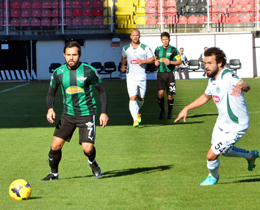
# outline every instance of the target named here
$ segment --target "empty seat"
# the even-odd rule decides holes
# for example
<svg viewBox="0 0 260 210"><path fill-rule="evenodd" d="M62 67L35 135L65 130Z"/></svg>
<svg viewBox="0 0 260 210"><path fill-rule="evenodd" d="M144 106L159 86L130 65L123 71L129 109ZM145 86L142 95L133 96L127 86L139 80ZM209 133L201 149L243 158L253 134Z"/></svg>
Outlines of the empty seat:
<svg viewBox="0 0 260 210"><path fill-rule="evenodd" d="M21 20L21 24L20 25L24 27L26 27L30 26L30 20L28 18L24 18Z"/></svg>
<svg viewBox="0 0 260 210"><path fill-rule="evenodd" d="M188 13L193 15L194 14L198 13L197 12L196 8L194 6L190 6L188 10Z"/></svg>
<svg viewBox="0 0 260 210"><path fill-rule="evenodd" d="M231 14L238 14L238 7L233 5L233 6L230 7L228 11L230 15Z"/></svg>
<svg viewBox="0 0 260 210"><path fill-rule="evenodd" d="M246 6L241 6L239 9L239 13L248 13L249 12L249 8Z"/></svg>
<svg viewBox="0 0 260 210"><path fill-rule="evenodd" d="M72 21L72 25L75 26L81 26L82 25L82 21L79 17L75 17Z"/></svg>
<svg viewBox="0 0 260 210"><path fill-rule="evenodd" d="M188 19L188 24L198 24L198 20L196 16L195 15L191 15Z"/></svg>
<svg viewBox="0 0 260 210"><path fill-rule="evenodd" d="M177 0L177 6L180 7L186 6L186 0Z"/></svg>
<svg viewBox="0 0 260 210"><path fill-rule="evenodd" d="M198 20L199 25L200 24L203 24L208 21L207 17L203 15L201 15Z"/></svg>
<svg viewBox="0 0 260 210"><path fill-rule="evenodd" d="M165 24L166 23L166 19L165 16L160 17L162 16L158 16L157 23L158 24Z"/></svg>
<svg viewBox="0 0 260 210"><path fill-rule="evenodd" d="M229 69L235 71L236 74L237 72L237 70L241 68L241 63L239 59L233 59L229 60Z"/></svg>
<svg viewBox="0 0 260 210"><path fill-rule="evenodd" d="M229 17L226 15L221 15L220 20L219 18L220 23L229 23Z"/></svg>
<svg viewBox="0 0 260 210"><path fill-rule="evenodd" d="M103 21L101 17L95 17L93 20L93 25L103 25Z"/></svg>
<svg viewBox="0 0 260 210"><path fill-rule="evenodd" d="M153 16L157 14L156 9L151 7L146 10L146 15L149 16Z"/></svg>
<svg viewBox="0 0 260 210"><path fill-rule="evenodd" d="M218 5L228 5L228 1L226 0L218 0Z"/></svg>
<svg viewBox="0 0 260 210"><path fill-rule="evenodd" d="M43 18L41 21L41 26L47 26L47 27L51 26L51 20L48 18Z"/></svg>
<svg viewBox="0 0 260 210"><path fill-rule="evenodd" d="M229 22L232 23L239 23L240 21L238 16L236 15L231 15L229 19Z"/></svg>
<svg viewBox="0 0 260 210"><path fill-rule="evenodd" d="M188 18L184 16L180 16L177 21L177 24L187 24L188 23L187 19Z"/></svg>
<svg viewBox="0 0 260 210"><path fill-rule="evenodd" d="M257 6L251 6L248 13L256 13L257 9Z"/></svg>
<svg viewBox="0 0 260 210"><path fill-rule="evenodd" d="M74 9L72 15L74 17L81 17L82 15L82 11L79 9Z"/></svg>
<svg viewBox="0 0 260 210"><path fill-rule="evenodd" d="M53 73L55 69L56 69L62 65L59 63L51 63L49 67L49 73Z"/></svg>
<svg viewBox="0 0 260 210"><path fill-rule="evenodd" d="M248 0L239 0L239 4L242 5L248 5Z"/></svg>
<svg viewBox="0 0 260 210"><path fill-rule="evenodd" d="M257 0L248 0L248 4L251 5L256 5L257 4ZM258 2L258 4L260 4L260 0Z"/></svg>
<svg viewBox="0 0 260 210"><path fill-rule="evenodd" d="M112 73L116 71L116 67L115 62L111 61L109 62L105 62L104 65L104 71L110 75L110 80L112 77Z"/></svg>
<svg viewBox="0 0 260 210"><path fill-rule="evenodd" d="M218 14L218 8L214 6L210 6L212 7L209 7L209 13L212 14Z"/></svg>
<svg viewBox="0 0 260 210"><path fill-rule="evenodd" d="M136 13L137 16L145 16L146 14L146 13L145 9L140 7L141 8L137 8ZM159 8L158 7L158 9L159 9ZM163 9L164 9L164 8L163 7ZM158 10L158 12L159 12L159 11Z"/></svg>
<svg viewBox="0 0 260 210"><path fill-rule="evenodd" d="M27 0L26 0L22 2L21 8L26 9L30 9L31 7L31 2Z"/></svg>
<svg viewBox="0 0 260 210"><path fill-rule="evenodd" d="M52 17L57 17L61 16L61 10L57 9L54 9L52 12Z"/></svg>
<svg viewBox="0 0 260 210"><path fill-rule="evenodd" d="M92 19L88 17L87 17L83 19L83 25L86 26L92 25L93 23Z"/></svg>
<svg viewBox="0 0 260 210"><path fill-rule="evenodd" d="M40 19L36 18L32 18L31 22L31 26L36 27L37 27L41 26L41 22Z"/></svg>
<svg viewBox="0 0 260 210"><path fill-rule="evenodd" d="M52 7L53 9L62 8L62 5L61 0L56 0L52 3Z"/></svg>
<svg viewBox="0 0 260 210"><path fill-rule="evenodd" d="M32 8L35 9L41 9L42 7L42 5L40 1L36 0L32 3Z"/></svg>
<svg viewBox="0 0 260 210"><path fill-rule="evenodd" d="M42 16L41 11L40 9L34 9L32 12L32 17L41 17Z"/></svg>
<svg viewBox="0 0 260 210"><path fill-rule="evenodd" d="M169 7L166 11L166 15L169 16L173 15L177 15L177 10L173 7Z"/></svg>
<svg viewBox="0 0 260 210"><path fill-rule="evenodd" d="M146 3L146 7L157 7L157 4L155 0L147 0Z"/></svg>
<svg viewBox="0 0 260 210"><path fill-rule="evenodd" d="M26 9L24 9L23 11L22 9L21 17L31 17L31 13L30 10Z"/></svg>
<svg viewBox="0 0 260 210"><path fill-rule="evenodd" d="M168 7L176 7L176 0L167 0L166 5Z"/></svg>
<svg viewBox="0 0 260 210"><path fill-rule="evenodd" d="M212 6L210 5L214 6L218 5L218 0L209 0L209 5Z"/></svg>
<svg viewBox="0 0 260 210"><path fill-rule="evenodd" d="M111 23L111 17L105 17L103 20L103 25L110 25ZM136 20L136 24L143 25L141 24L146 24L142 22L141 23L141 18L144 18L142 17L138 17ZM138 18L138 22L137 20ZM146 20L145 21L146 23Z"/></svg>
<svg viewBox="0 0 260 210"><path fill-rule="evenodd" d="M52 8L52 4L49 0L45 0L44 2L43 0L42 7L44 9L51 9Z"/></svg>
<svg viewBox="0 0 260 210"><path fill-rule="evenodd" d="M11 27L19 27L20 26L20 22L19 19L15 18L14 17L11 21Z"/></svg>
<svg viewBox="0 0 260 210"><path fill-rule="evenodd" d="M52 12L48 9L44 9L42 12L42 17L51 17L52 16Z"/></svg>
<svg viewBox="0 0 260 210"><path fill-rule="evenodd" d="M250 19L248 15L244 14L240 16L240 22L243 23L249 23L250 21Z"/></svg>
<svg viewBox="0 0 260 210"><path fill-rule="evenodd" d="M83 12L83 16L87 17L91 17L93 14L92 15L92 10L87 8L87 10L86 8Z"/></svg>
<svg viewBox="0 0 260 210"><path fill-rule="evenodd" d="M210 17L210 23L215 24L215 23L219 23L219 20L217 16L214 15Z"/></svg>
<svg viewBox="0 0 260 210"><path fill-rule="evenodd" d="M14 18L20 18L21 16L21 14L19 10L18 9L14 9L11 13L11 17Z"/></svg>
<svg viewBox="0 0 260 210"><path fill-rule="evenodd" d="M180 7L177 12L178 15L181 16L186 14L186 10L185 7Z"/></svg>
<svg viewBox="0 0 260 210"><path fill-rule="evenodd" d="M95 68L98 73L102 73L101 72L103 69L102 63L100 62L92 62L90 65Z"/></svg>
<svg viewBox="0 0 260 210"><path fill-rule="evenodd" d="M65 9L65 16L68 17L72 17L72 11L69 9Z"/></svg>
<svg viewBox="0 0 260 210"><path fill-rule="evenodd" d="M73 6L71 7L76 8L82 8L82 2L79 0L74 0L73 2Z"/></svg>
<svg viewBox="0 0 260 210"><path fill-rule="evenodd" d="M67 26L71 26L72 24L72 22L70 18L66 17L64 20L64 24Z"/></svg>
<svg viewBox="0 0 260 210"><path fill-rule="evenodd" d="M252 15L250 19L250 22L257 22L257 16L256 15ZM260 15L259 17L259 22L260 20Z"/></svg>
<svg viewBox="0 0 260 210"><path fill-rule="evenodd" d="M51 24L51 26L55 26L56 27L60 25L61 25L61 20L58 18L53 18Z"/></svg>
<svg viewBox="0 0 260 210"><path fill-rule="evenodd" d="M207 0L198 0L197 2L197 6L206 6L207 4Z"/></svg>
<svg viewBox="0 0 260 210"><path fill-rule="evenodd" d="M149 25L156 25L157 23L157 19L153 16L149 16L146 21L146 24Z"/></svg>
<svg viewBox="0 0 260 210"><path fill-rule="evenodd" d="M202 14L206 14L207 12L207 8L205 7L200 7L197 12L197 13Z"/></svg>
<svg viewBox="0 0 260 210"><path fill-rule="evenodd" d="M70 0L66 0L65 3L65 8L72 8L72 2Z"/></svg>
<svg viewBox="0 0 260 210"><path fill-rule="evenodd" d="M165 8L161 7L163 8L159 7L158 8L157 13L159 17L162 13L163 16L166 12Z"/></svg>
<svg viewBox="0 0 260 210"><path fill-rule="evenodd" d="M195 60L189 60L189 70L193 71L198 70L200 69L200 65L199 61L194 59Z"/></svg>
<svg viewBox="0 0 260 210"><path fill-rule="evenodd" d="M146 4L145 0L140 0L135 3L137 7L145 7L146 5Z"/></svg>
<svg viewBox="0 0 260 210"><path fill-rule="evenodd" d="M221 6L219 9L218 13L221 14L227 14L228 12L226 7L225 6Z"/></svg>
<svg viewBox="0 0 260 210"><path fill-rule="evenodd" d="M232 4L230 5L239 5L241 3L239 1L241 0L233 0Z"/></svg>
<svg viewBox="0 0 260 210"><path fill-rule="evenodd" d="M13 2L12 1L11 8L12 9L20 9L21 7L21 3L17 0ZM4 3L5 5L5 2Z"/></svg>
<svg viewBox="0 0 260 210"><path fill-rule="evenodd" d="M103 2L100 0L95 0L93 3L93 7L95 7L102 8L103 6Z"/></svg>
<svg viewBox="0 0 260 210"><path fill-rule="evenodd" d="M188 0L187 5L190 6L196 6L196 0Z"/></svg>
<svg viewBox="0 0 260 210"><path fill-rule="evenodd" d="M103 16L103 11L99 8L95 9L93 12L93 16Z"/></svg>
<svg viewBox="0 0 260 210"><path fill-rule="evenodd" d="M167 21L166 19L166 24L176 24L176 17L174 16L168 16Z"/></svg>
<svg viewBox="0 0 260 210"><path fill-rule="evenodd" d="M93 7L93 4L91 0L87 0L83 2L83 8L89 8Z"/></svg>

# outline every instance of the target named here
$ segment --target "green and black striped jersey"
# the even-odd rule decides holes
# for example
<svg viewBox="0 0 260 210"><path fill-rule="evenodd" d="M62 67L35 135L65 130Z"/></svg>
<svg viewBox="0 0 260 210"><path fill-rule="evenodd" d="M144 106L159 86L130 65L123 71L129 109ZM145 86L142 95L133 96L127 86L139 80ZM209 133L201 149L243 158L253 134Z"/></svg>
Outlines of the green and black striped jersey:
<svg viewBox="0 0 260 210"><path fill-rule="evenodd" d="M102 82L101 78L98 75L95 68L84 63L80 63L79 67L77 69L73 70L68 69L66 64L59 67L53 72L50 83L50 87L54 88L56 92L59 86L61 86L63 97L63 112L74 116L78 116L95 115L97 107L96 108L96 103L95 99L93 95L93 86L99 86Z"/></svg>
<svg viewBox="0 0 260 210"><path fill-rule="evenodd" d="M167 48L163 48L163 46L158 46L160 47L157 47L154 54L158 59L160 61L160 65L158 69L158 72L170 72L174 71L175 67L175 65L165 65L164 60L176 61L181 59L179 54L177 48L173 47L174 46L170 46Z"/></svg>

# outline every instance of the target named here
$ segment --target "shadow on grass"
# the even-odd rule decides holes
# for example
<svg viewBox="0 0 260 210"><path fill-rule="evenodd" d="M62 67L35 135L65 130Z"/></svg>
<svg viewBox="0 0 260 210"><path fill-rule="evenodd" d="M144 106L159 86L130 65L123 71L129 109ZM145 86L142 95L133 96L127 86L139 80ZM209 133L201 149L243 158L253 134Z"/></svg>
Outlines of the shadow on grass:
<svg viewBox="0 0 260 210"><path fill-rule="evenodd" d="M256 182L260 182L260 175L257 176L253 178L250 178L238 180L229 182L224 182L218 184L225 184L240 183L245 183Z"/></svg>
<svg viewBox="0 0 260 210"><path fill-rule="evenodd" d="M147 174L162 171L168 170L172 168L174 166L172 165L162 165L164 166L150 167L142 167L126 169L119 170L115 170L104 172L101 177L102 179L107 178L119 177L124 176L132 175L142 173ZM74 179L78 178L93 177L93 175L88 175L86 176L79 176L67 178L62 178L65 179Z"/></svg>

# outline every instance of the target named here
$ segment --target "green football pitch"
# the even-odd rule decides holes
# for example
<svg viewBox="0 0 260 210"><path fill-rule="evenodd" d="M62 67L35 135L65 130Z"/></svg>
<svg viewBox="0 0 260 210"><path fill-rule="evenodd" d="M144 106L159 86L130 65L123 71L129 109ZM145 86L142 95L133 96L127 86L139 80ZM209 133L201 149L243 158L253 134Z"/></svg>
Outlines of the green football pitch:
<svg viewBox="0 0 260 210"><path fill-rule="evenodd" d="M0 210L16 209L63 210L69 209L76 210L86 209L137 210L167 210L198 209L202 210L217 209L251 209L260 209L259 193L260 185L260 159L256 161L256 168L250 173L247 169L247 160L240 158L230 158L220 157L220 180L216 185L208 187L201 187L200 183L207 177L206 156L207 152L210 147L211 134L218 112L212 100L204 106L190 111L186 123L174 124L173 120L158 120L160 110L157 101L157 94L156 81L148 81L144 105L141 110L142 122L139 128L133 128L128 106L129 101L127 93L125 81L121 80L105 81L104 82L107 89L109 100L108 110L109 122L107 127L103 129L99 126L100 103L98 93L94 91L99 109L96 119L97 123L96 147L97 151L97 160L102 170L102 176L99 180L94 178L81 147L78 143L78 133L77 129L70 143L66 143L63 149L63 156L59 166L59 180L46 182L40 180L50 172L48 161L48 154L52 141L55 125L49 124L46 119L46 96L49 84L47 82L23 84L13 83L0 83L0 161ZM244 79L250 84L251 90L245 96L251 121L247 134L237 143L238 147L250 150L260 150L259 138L260 116L260 79ZM173 112L174 120L182 108L202 94L207 86L207 79L177 80L177 90ZM22 201L13 201L8 194L9 185L16 179L25 179L32 185L32 194L30 199ZM55 101L56 123L60 116L62 111L61 89L59 89Z"/></svg>

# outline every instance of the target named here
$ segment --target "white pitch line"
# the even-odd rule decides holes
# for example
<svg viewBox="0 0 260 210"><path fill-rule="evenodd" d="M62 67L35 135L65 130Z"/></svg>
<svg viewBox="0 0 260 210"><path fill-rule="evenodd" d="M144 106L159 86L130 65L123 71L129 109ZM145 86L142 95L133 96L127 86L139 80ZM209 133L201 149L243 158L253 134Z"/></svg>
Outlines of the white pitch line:
<svg viewBox="0 0 260 210"><path fill-rule="evenodd" d="M2 93L7 92L20 87L30 84L31 83L24 83L26 84L19 85L12 88L6 89L2 91L0 91L0 93Z"/></svg>

